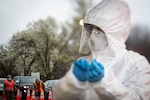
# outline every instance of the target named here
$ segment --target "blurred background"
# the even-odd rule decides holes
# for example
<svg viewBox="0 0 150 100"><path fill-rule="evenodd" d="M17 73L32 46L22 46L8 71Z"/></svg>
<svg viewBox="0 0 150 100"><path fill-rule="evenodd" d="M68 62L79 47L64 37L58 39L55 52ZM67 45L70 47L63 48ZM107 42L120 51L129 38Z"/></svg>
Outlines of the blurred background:
<svg viewBox="0 0 150 100"><path fill-rule="evenodd" d="M81 30L82 19L83 19L87 11L93 6L102 0L40 0L4 0L0 2L0 14L1 12L0 21L0 77L5 77L9 74L16 75L31 75L31 72L40 72L41 79L45 80L50 79L57 79L62 77L70 67L70 64L80 56L82 56L78 52ZM131 34L128 39L126 43L128 50L133 50L143 55L150 61L150 27L149 29L150 21L150 16L149 12L150 6L150 0L123 0L129 5L131 12Z"/></svg>

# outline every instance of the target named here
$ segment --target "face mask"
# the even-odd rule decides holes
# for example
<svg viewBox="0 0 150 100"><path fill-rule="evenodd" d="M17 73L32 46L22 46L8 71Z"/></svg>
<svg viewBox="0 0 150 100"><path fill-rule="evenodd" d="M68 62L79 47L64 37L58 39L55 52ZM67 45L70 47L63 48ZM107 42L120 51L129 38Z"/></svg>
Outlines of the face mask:
<svg viewBox="0 0 150 100"><path fill-rule="evenodd" d="M89 42L89 43L91 50L96 51L101 51L105 49L107 47L108 43L106 37L104 33L95 29L93 29L90 35Z"/></svg>
<svg viewBox="0 0 150 100"><path fill-rule="evenodd" d="M11 79L12 78L8 78L9 82Z"/></svg>

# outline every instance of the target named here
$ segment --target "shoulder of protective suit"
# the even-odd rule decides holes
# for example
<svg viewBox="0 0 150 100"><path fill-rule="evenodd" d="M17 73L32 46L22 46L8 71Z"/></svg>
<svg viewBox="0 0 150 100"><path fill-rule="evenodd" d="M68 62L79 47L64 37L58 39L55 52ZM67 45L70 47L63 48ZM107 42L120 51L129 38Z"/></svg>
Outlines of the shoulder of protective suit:
<svg viewBox="0 0 150 100"><path fill-rule="evenodd" d="M125 58L126 59L129 61L134 62L142 62L149 63L146 57L143 55L137 52L130 50L129 49L127 53L126 51Z"/></svg>

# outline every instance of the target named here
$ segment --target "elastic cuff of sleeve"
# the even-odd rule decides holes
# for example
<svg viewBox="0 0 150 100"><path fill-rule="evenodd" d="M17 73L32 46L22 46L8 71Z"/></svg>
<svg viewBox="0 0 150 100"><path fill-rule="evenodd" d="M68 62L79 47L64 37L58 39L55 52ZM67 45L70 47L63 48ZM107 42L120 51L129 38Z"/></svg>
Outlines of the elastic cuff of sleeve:
<svg viewBox="0 0 150 100"><path fill-rule="evenodd" d="M102 80L99 81L94 83L91 83L91 86L94 88L100 87L110 83L114 80L114 76L112 72L108 70L105 72L110 74L105 74L105 75Z"/></svg>

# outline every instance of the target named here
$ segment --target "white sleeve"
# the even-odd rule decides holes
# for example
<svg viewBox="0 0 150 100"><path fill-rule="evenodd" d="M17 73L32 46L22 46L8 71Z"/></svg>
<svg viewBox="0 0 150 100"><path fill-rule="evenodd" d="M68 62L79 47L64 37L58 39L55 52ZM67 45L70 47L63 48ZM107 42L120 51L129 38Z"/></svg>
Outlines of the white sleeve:
<svg viewBox="0 0 150 100"><path fill-rule="evenodd" d="M129 66L130 66L128 71L122 73L126 73L125 76L126 77L124 81L122 82L112 73L110 69L106 69L106 73L110 73L105 75L108 75L104 77L101 81L96 83L92 83L91 85L99 97L103 99L101 100L150 100L150 66L146 59L142 57L136 56L135 57L135 58L129 62L128 61Z"/></svg>
<svg viewBox="0 0 150 100"><path fill-rule="evenodd" d="M84 90L85 92L86 86L86 82L82 82L78 81L76 77L73 75L72 70L72 66L69 71L67 73L60 81L57 85L55 90L54 93L54 100L77 100L77 98L81 95Z"/></svg>

